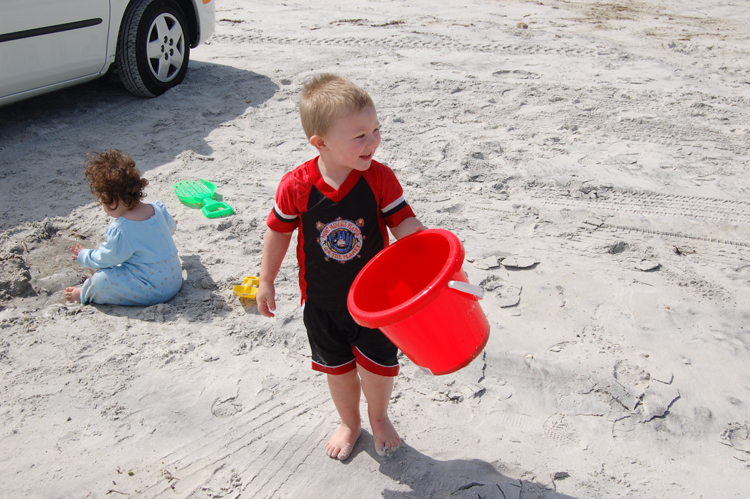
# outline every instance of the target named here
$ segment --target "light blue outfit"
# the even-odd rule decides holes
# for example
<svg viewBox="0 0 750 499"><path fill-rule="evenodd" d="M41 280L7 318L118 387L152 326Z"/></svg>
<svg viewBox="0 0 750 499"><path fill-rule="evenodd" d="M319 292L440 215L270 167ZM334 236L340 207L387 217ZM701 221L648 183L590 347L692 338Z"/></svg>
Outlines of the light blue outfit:
<svg viewBox="0 0 750 499"><path fill-rule="evenodd" d="M106 241L96 249L82 249L76 259L81 266L98 270L82 284L80 299L82 304L151 305L167 301L178 292L182 284L182 270L176 247L171 234L176 230L176 223L163 204L158 201L152 204L155 214L146 221L133 221L120 217L110 224L105 233Z"/></svg>

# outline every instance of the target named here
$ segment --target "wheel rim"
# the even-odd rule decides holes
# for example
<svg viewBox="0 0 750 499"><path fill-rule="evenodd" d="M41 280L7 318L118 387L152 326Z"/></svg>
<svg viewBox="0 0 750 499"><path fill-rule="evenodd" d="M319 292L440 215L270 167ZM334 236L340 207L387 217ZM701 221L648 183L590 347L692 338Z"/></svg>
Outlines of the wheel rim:
<svg viewBox="0 0 750 499"><path fill-rule="evenodd" d="M161 13L154 20L149 29L147 49L148 65L153 76L159 81L165 83L170 81L176 77L182 67L184 60L185 41L182 26L175 17L168 13Z"/></svg>

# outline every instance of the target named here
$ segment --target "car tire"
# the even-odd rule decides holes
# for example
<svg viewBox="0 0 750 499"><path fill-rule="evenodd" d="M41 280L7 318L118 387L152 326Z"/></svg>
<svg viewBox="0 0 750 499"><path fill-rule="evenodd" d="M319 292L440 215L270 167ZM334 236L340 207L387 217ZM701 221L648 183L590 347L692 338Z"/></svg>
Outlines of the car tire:
<svg viewBox="0 0 750 499"><path fill-rule="evenodd" d="M181 8L172 0L141 0L132 2L127 9L122 22L117 46L116 57L117 72L124 86L132 93L140 96L151 97L157 96L182 82L188 67L190 48L188 26Z"/></svg>

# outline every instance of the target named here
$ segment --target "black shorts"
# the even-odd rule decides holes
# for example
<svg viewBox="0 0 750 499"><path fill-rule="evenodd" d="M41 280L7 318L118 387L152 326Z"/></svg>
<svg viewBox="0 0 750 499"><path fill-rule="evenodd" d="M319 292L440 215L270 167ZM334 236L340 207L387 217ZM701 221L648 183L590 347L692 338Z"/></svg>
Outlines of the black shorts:
<svg viewBox="0 0 750 499"><path fill-rule="evenodd" d="M371 329L361 326L355 322L348 311L329 311L320 309L306 303L303 310L303 319L305 324L312 353L312 366L313 370L335 375L347 373L359 366L376 375L395 377L399 371L396 346L378 329Z"/></svg>

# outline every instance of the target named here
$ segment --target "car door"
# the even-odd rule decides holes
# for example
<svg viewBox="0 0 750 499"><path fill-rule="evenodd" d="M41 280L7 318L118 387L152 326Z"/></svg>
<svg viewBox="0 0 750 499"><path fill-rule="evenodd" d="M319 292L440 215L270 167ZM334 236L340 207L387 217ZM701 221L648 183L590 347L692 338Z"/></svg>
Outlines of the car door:
<svg viewBox="0 0 750 499"><path fill-rule="evenodd" d="M0 97L101 73L106 60L110 5L110 0L0 0Z"/></svg>

